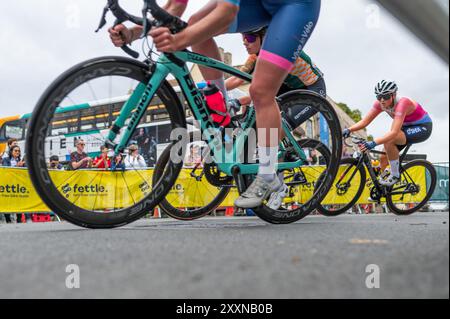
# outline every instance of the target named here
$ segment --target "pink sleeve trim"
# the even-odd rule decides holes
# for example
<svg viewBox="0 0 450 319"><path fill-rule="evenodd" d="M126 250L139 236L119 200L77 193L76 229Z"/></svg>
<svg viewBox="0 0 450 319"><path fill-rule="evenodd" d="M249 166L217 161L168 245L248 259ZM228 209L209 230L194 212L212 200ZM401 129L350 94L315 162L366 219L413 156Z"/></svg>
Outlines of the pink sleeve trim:
<svg viewBox="0 0 450 319"><path fill-rule="evenodd" d="M175 2L184 4L188 4L188 1L190 0L175 0Z"/></svg>

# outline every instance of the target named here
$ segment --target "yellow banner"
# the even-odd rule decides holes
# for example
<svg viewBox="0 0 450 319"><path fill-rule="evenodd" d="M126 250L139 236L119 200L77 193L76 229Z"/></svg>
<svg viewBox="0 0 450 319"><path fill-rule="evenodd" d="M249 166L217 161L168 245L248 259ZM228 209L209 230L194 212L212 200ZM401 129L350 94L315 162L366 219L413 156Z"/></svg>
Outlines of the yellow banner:
<svg viewBox="0 0 450 319"><path fill-rule="evenodd" d="M89 170L83 171L57 171L51 172L51 179L63 196L80 206L90 210L102 210L106 212L111 210L129 206L134 202L140 202L151 190L151 184L153 169L146 170L116 171L118 172ZM0 167L0 213L48 212L49 210L39 197L33 187L26 169L8 168ZM184 169L180 174L175 185L166 198L174 207L197 207L206 205L219 193L219 189L209 184L204 177L199 181L192 177L190 169ZM306 167L301 170L306 182L300 185L290 187L290 192L285 202L302 204L312 196L315 182L323 171L324 167ZM420 187L420 192L414 196L414 201L420 201L426 196L426 176L423 168L408 169L408 173ZM346 204L352 192L341 195L334 185L322 204ZM228 196L220 206L224 207L231 207L238 195L236 188L232 188ZM368 181L358 203L362 204L368 202L372 182ZM359 185L360 177L356 175L353 181L354 185ZM344 172L345 167L340 167L338 177ZM396 200L402 200L399 195ZM406 199L411 203L411 198Z"/></svg>

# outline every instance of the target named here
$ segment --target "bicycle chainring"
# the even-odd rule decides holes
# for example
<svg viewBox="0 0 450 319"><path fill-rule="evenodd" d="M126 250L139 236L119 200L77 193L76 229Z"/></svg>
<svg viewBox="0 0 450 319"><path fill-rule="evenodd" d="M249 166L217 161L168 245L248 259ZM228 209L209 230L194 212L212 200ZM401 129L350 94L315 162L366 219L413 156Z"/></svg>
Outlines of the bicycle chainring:
<svg viewBox="0 0 450 319"><path fill-rule="evenodd" d="M377 189L376 187L372 187L370 191L370 195L373 200L376 201L381 201L381 200L383 196Z"/></svg>

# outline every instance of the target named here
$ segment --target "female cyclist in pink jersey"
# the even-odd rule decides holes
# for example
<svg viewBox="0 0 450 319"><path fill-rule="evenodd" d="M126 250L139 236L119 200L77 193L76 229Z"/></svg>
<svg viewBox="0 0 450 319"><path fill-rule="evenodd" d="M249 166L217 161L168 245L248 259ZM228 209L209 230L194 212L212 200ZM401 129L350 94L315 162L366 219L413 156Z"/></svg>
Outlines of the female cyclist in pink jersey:
<svg viewBox="0 0 450 319"><path fill-rule="evenodd" d="M423 109L421 105L409 98L403 97L398 99L397 94L398 88L395 82L383 80L375 86L375 92L377 99L369 113L359 122L343 131L344 138L349 137L350 133L366 128L381 112L386 112L393 120L390 132L384 136L376 139L374 141L365 143L360 146L361 151L366 151L374 148L378 145L383 144L387 155L381 156L381 171L385 170L389 161L391 168L390 176L383 174L380 181L381 185L392 186L400 181L399 162L399 152L409 144L421 143L428 139L431 135L433 126L432 121L428 113Z"/></svg>

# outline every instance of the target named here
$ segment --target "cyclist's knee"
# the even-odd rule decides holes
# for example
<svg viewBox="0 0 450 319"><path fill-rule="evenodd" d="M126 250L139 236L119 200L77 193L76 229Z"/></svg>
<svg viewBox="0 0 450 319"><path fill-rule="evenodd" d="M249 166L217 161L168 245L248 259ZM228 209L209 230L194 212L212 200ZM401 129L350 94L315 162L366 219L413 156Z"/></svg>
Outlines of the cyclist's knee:
<svg viewBox="0 0 450 319"><path fill-rule="evenodd" d="M276 96L276 93L272 92L271 87L266 87L268 86L262 83L260 84L255 83L250 86L249 92L253 102L258 104L259 103L270 102L274 100Z"/></svg>

